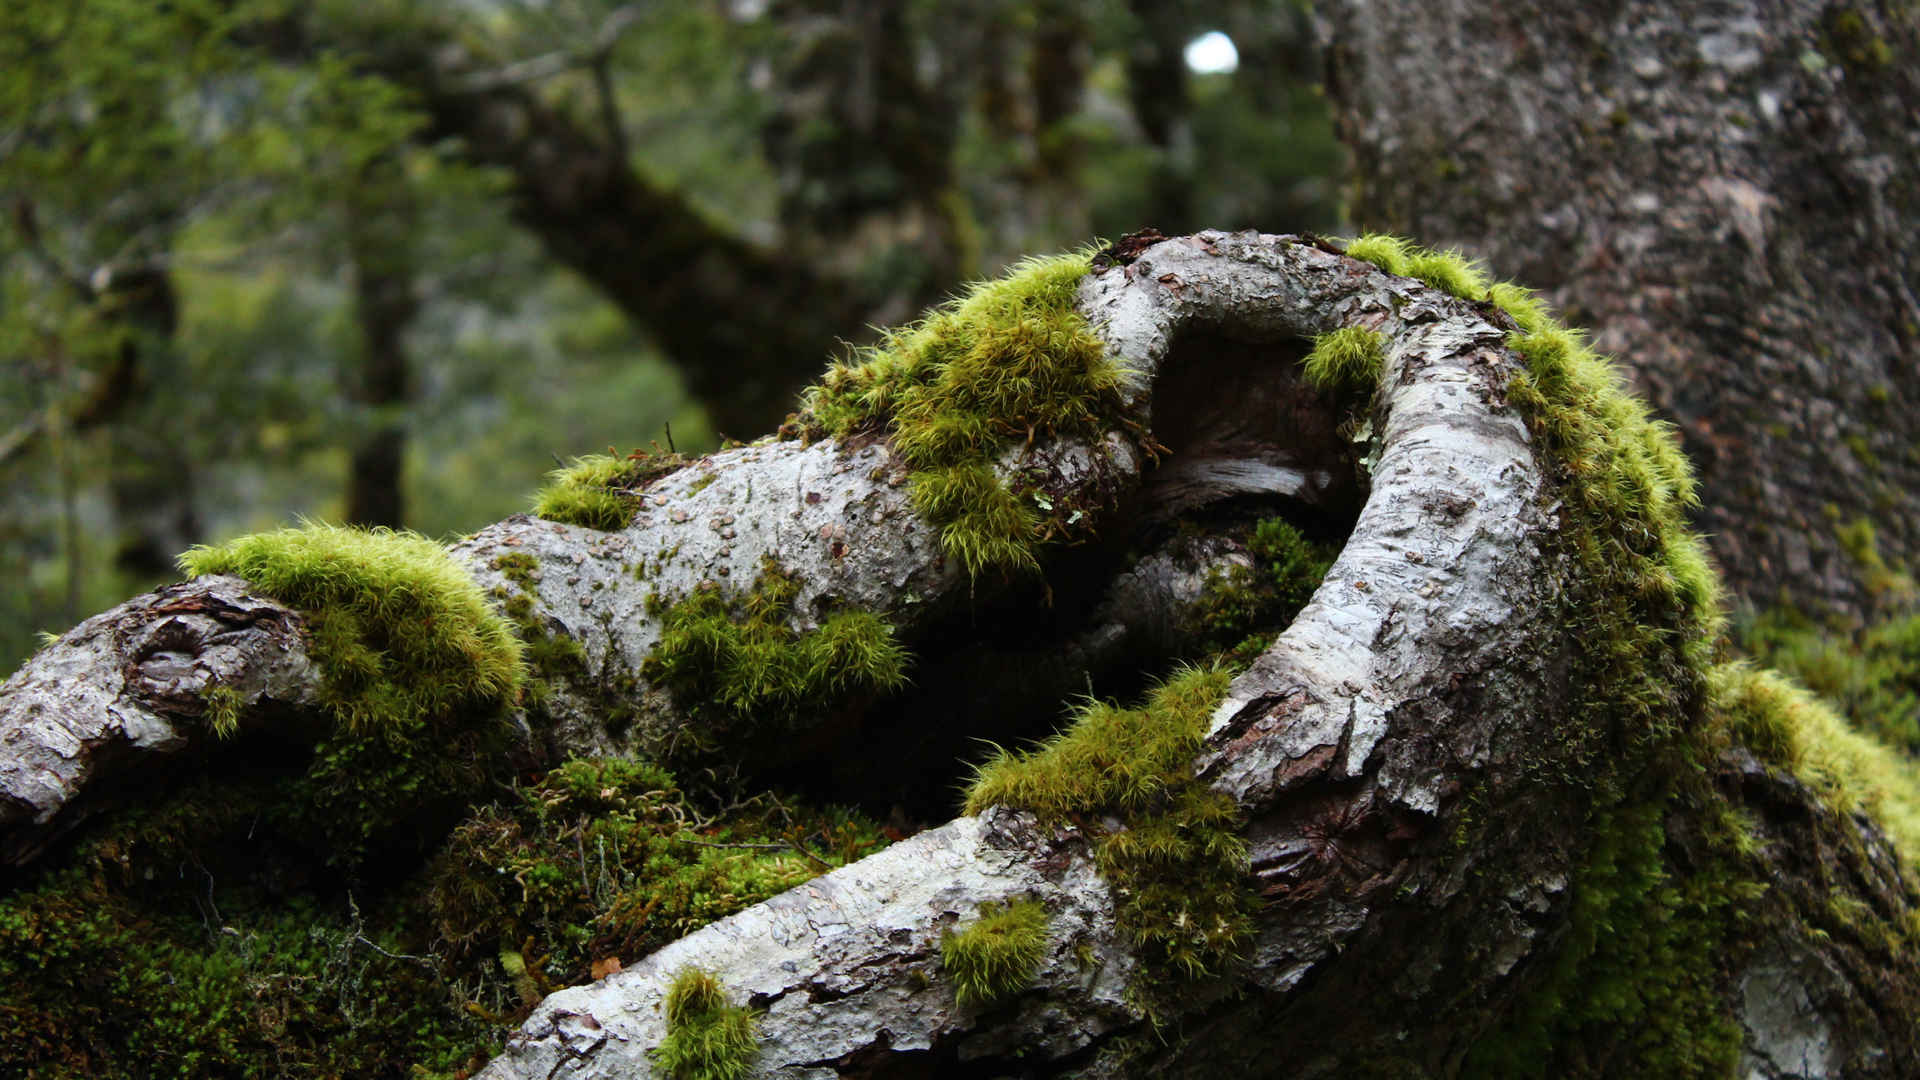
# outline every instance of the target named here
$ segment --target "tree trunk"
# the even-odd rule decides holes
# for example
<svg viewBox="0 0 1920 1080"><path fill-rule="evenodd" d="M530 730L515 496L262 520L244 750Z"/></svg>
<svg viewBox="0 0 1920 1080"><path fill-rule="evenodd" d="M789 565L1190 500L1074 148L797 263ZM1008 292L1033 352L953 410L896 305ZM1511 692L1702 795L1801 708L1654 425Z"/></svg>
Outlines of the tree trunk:
<svg viewBox="0 0 1920 1080"><path fill-rule="evenodd" d="M717 454L645 483L626 527L604 531L516 516L458 545L453 556L503 599L529 641L575 641L580 660L546 669L549 738L561 753L682 754L690 741L760 777L837 758L836 782L884 792L927 786L967 735L1007 738L1006 713L1053 709L1059 689L972 679L1011 653L1007 638L1045 639L1068 689L1169 649L1163 627L1204 601L1195 570L1168 571L1169 518L1260 497L1350 534L1306 608L1198 719L1198 753L1125 813L1089 803L1065 813L1012 796L697 932L618 974L549 997L487 1077L656 1075L669 984L696 967L760 1012L753 1069L771 1076L1583 1075L1899 1076L1916 1056L1913 890L1880 826L1788 766L1783 729L1742 713L1742 671L1712 664L1711 582L1690 572L1694 541L1676 525L1684 469L1666 458L1637 502L1608 502L1591 476L1650 447L1650 427L1547 359L1508 347L1537 316L1454 295L1295 237L1206 233L1122 242L1081 280L1076 305L1123 374L1098 433L1015 440L993 467L1033 504L1059 508L1073 551L1045 553L1046 580L967 571L916 507L906 452L868 429L844 440L765 442ZM298 631L308 617L215 576L168 589L82 623L0 688L0 817L9 860L27 860L148 762L192 750L212 686L232 689L242 730L310 707L321 682ZM676 600L711 590L746 604L776 567L789 579L792 629L820 631L838 612L872 613L916 656L914 691L844 694L775 728L725 725L661 675ZM1045 943L1026 978L990 1004L960 996L948 933L1016 900L1044 905ZM1378 371L1328 372L1339 341L1378 341ZM1568 433L1604 413L1597 443ZM1226 865L1219 890L1199 871Z"/></svg>
<svg viewBox="0 0 1920 1080"><path fill-rule="evenodd" d="M348 399L362 410L364 428L351 445L344 519L348 524L399 527L405 524L404 471L407 430L404 418L412 392L411 369L403 335L419 311L411 256L417 221L413 198L398 161L386 160L370 163L345 205L348 254L352 268L360 351L356 362L347 360L343 374Z"/></svg>
<svg viewBox="0 0 1920 1080"><path fill-rule="evenodd" d="M1317 6L1330 47L1329 92L1358 168L1357 222L1460 249L1546 292L1628 366L1652 404L1676 420L1704 482L1700 523L1736 592L1762 606L1782 600L1868 615L1887 585L1854 522L1869 521L1893 564L1920 565L1920 459L1914 426L1920 414L1920 247L1907 224L1920 210L1920 140L1913 116L1920 80L1908 58L1920 47L1920 24L1905 4L1540 4L1503 8L1464 3L1398 4L1346 0Z"/></svg>

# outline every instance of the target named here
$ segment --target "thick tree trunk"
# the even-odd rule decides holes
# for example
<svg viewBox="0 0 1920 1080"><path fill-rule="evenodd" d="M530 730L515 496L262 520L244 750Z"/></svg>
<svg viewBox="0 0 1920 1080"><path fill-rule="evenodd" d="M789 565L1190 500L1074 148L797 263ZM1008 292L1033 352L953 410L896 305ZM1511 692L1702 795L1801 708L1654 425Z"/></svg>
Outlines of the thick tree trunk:
<svg viewBox="0 0 1920 1080"><path fill-rule="evenodd" d="M907 712L854 701L785 733L721 747L762 776L798 755L854 756L856 783L916 772L944 751L916 703L972 694L959 736L990 734L1009 697L987 682L969 687L942 654L1025 621L1060 630L1062 665L1098 668L1140 613L1193 603L1192 575L1155 572L1124 537L1167 505L1265 493L1332 509L1363 471L1368 492L1343 549L1309 604L1214 708L1193 772L1237 820L1251 922L1238 956L1205 979L1172 972L1123 914L1131 887L1102 870L1097 850L1121 823L990 806L697 932L614 976L549 997L488 1077L652 1076L669 983L690 966L712 971L733 998L762 1009L754 1069L767 1076L1485 1075L1503 1046L1536 1038L1587 1075L1635 1075L1639 1050L1599 1006L1568 1032L1529 1008L1580 994L1614 963L1655 1029L1697 1009L1750 1076L1900 1076L1919 1050L1911 1018L1920 989L1905 932L1917 899L1871 819L1837 812L1790 772L1764 764L1707 709L1704 633L1662 584L1591 577L1594 552L1644 540L1582 532L1578 477L1537 415L1517 405L1527 381L1508 315L1291 237L1211 233L1125 249L1082 281L1077 305L1126 374L1112 431L1015 447L995 467L1049 503L1089 506L1111 542L1047 564L1061 604L1086 564L1108 605L1082 620L1036 619L1034 586L966 575L911 504L904 466L885 442L769 442L717 454L652 484L628 527L608 532L517 517L483 531L454 552L482 583L523 606L522 629L579 643L584 661L552 675L553 739L565 753L672 752L702 715L647 680L667 601L707 586L738 596L769 558L793 574L797 630L845 609L879 614L921 658ZM0 823L16 863L102 800L96 791L190 745L211 684L239 691L243 725L305 709L320 678L301 647L302 614L248 595L235 579L205 578L136 601L76 627L0 689ZM1037 899L1047 910L1045 948L1028 988L994 1008L957 1004L941 941L991 903ZM1357 326L1385 342L1377 391L1350 416L1293 374L1306 338ZM1176 451L1167 470L1145 469L1157 439ZM1626 692L1606 664L1620 647L1630 655ZM1715 846L1734 814L1746 847ZM1659 936L1668 924L1713 934L1676 942Z"/></svg>
<svg viewBox="0 0 1920 1080"><path fill-rule="evenodd" d="M1704 483L1700 522L1736 591L1762 606L1785 598L1857 615L1875 608L1873 559L1847 550L1839 529L1861 519L1872 523L1888 560L1920 566L1920 298L1920 246L1908 224L1920 210L1920 76L1908 60L1920 46L1920 26L1908 5L1885 3L1584 4L1568 0L1520 6L1346 1L1317 5L1330 46L1329 91L1358 168L1357 222L1438 245L1454 245L1548 294L1629 367L1653 405L1677 420Z"/></svg>

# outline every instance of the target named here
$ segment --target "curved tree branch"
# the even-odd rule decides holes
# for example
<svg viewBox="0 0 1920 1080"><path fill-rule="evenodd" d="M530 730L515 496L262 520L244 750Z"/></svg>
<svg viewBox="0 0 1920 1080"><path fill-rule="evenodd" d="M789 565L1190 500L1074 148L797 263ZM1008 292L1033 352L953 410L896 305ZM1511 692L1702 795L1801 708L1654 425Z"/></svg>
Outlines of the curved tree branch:
<svg viewBox="0 0 1920 1080"><path fill-rule="evenodd" d="M1706 1009L1754 1075L1787 1077L1792 1050L1818 1044L1828 1075L1883 1075L1917 1049L1904 1003L1920 998L1920 975L1877 942L1895 941L1920 900L1874 821L1845 811L1741 741L1754 731L1716 719L1733 697L1707 698L1706 635L1667 583L1596 576L1587 550L1648 541L1582 531L1581 470L1551 426L1516 403L1552 374L1514 353L1515 318L1294 237L1201 233L1120 255L1082 280L1077 305L1127 376L1105 435L1016 445L993 466L1002 476L1045 476L1041 495L1081 499L1110 530L1193 482L1161 485L1138 447L1180 431L1194 405L1181 380L1219 385L1252 355L1285 356L1267 392L1227 395L1265 445L1236 461L1218 440L1219 476L1278 476L1291 492L1361 439L1371 480L1356 524L1312 601L1213 709L1192 773L1234 815L1250 917L1243 949L1208 979L1181 977L1124 916L1131 886L1108 871L1100 845L1134 826L1103 819L990 806L708 927L600 982L559 992L539 1007L488 1077L649 1076L670 983L690 966L710 970L733 997L763 1010L754 1068L768 1076L906 1076L989 1069L1026 1076L1344 1075L1358 1069L1441 1076L1488 1068L1489 1047L1528 1046L1531 1000L1571 993L1556 973L1616 961L1591 949L1596 903L1620 949L1674 949L1634 914L1668 888L1700 900L1659 917L1705 934L1691 991L1647 1022L1670 1026L1687 1007ZM885 617L938 684L939 651L998 605L1032 621L1033 586L961 573L912 504L895 452L870 436L814 443L767 442L714 455L643 487L644 507L617 531L511 518L462 543L453 554L516 609L524 632L577 642L584 661L552 684L553 739L565 753L658 752L700 735L701 708L647 681L669 600L705 588L740 597L766 556L792 571L796 630L847 608ZM245 697L240 715L306 707L318 677L297 645L300 616L215 577L177 587L83 623L0 689L0 766L9 857L26 858L136 759L184 749L197 686L216 674ZM1048 927L1031 985L992 1008L960 1003L940 954L946 933L995 903L1039 901ZM1290 375L1292 342L1361 328L1385 344L1376 390L1342 434L1294 421L1275 400L1339 411ZM905 714L859 705L723 748L763 771L810 740L861 749L868 773L912 768L871 741L931 720L919 700ZM999 704L988 696L955 715L982 734ZM1620 890L1608 875L1640 857L1650 883ZM1839 881L1856 931L1840 935L1827 888ZM1623 643L1634 670L1624 692L1604 681ZM1700 922L1735 901L1753 923ZM1093 551L1050 563L1062 584ZM1079 626L1091 651L1112 609ZM63 682L90 687L79 707L62 707ZM1596 1044L1611 1056L1621 1034L1601 1023ZM1133 554L1117 565L1138 574L1159 556ZM1747 841L1714 840L1736 820Z"/></svg>

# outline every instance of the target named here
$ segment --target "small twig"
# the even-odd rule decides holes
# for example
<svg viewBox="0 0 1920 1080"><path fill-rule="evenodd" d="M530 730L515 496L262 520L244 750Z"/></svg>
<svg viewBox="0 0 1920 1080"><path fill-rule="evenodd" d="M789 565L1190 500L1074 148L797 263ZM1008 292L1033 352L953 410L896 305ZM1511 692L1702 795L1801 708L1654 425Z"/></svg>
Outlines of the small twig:
<svg viewBox="0 0 1920 1080"><path fill-rule="evenodd" d="M759 850L793 850L796 846L788 842L761 843L709 841L687 836L677 838L684 842L712 848ZM804 854L811 854L803 851Z"/></svg>
<svg viewBox="0 0 1920 1080"><path fill-rule="evenodd" d="M576 852L580 870L583 894L590 902L594 895L589 879L584 849L584 831L585 819L582 819L575 827Z"/></svg>

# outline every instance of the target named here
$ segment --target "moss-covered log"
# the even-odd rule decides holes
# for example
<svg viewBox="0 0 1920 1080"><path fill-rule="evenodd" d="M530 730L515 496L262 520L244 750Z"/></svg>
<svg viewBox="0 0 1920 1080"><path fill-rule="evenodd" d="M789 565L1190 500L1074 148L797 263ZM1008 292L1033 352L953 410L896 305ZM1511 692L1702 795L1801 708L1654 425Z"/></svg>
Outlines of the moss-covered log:
<svg viewBox="0 0 1920 1080"><path fill-rule="evenodd" d="M609 457L562 471L535 516L502 521L422 565L392 536L305 587L323 530L283 537L288 557L255 566L259 542L193 555L194 566L247 575L198 579L95 618L51 645L0 691L8 855L27 862L154 759L191 771L207 749L290 731L326 767L384 723L462 740L464 764L495 744L521 768L576 757L646 758L854 799L903 821L944 815L974 740L1043 741L981 762L964 816L611 968L576 941L598 981L548 996L486 1075L1286 1075L1895 1076L1920 1050L1913 851L1920 824L1911 768L1776 678L1726 662L1716 576L1683 519L1693 482L1667 431L1538 300L1458 259L1377 236L1343 245L1305 237L1208 233L1031 263L832 370L783 435L697 460ZM534 930L581 917L598 894L585 837L642 845L666 812L640 771L598 793L569 765L511 806L461 824L436 873L493 862L520 867L519 892L479 889L464 907ZM540 828L574 804L614 818L572 826L579 865L542 862ZM477 627L428 692L407 665L456 639L463 619ZM516 942L499 953L529 999L548 989ZM360 842L393 850L396 816L352 816ZM485 944L479 920L445 917L469 954ZM1094 695L1053 733L1062 700Z"/></svg>

